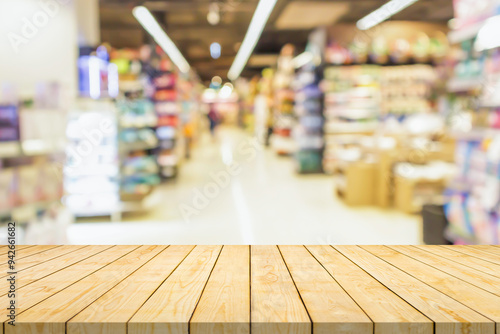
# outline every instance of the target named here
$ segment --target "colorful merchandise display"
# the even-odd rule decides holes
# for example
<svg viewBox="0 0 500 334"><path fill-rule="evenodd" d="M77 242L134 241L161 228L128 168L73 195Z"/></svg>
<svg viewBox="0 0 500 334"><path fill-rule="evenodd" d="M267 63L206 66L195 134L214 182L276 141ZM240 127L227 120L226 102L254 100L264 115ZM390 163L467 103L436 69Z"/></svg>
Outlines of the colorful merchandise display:
<svg viewBox="0 0 500 334"><path fill-rule="evenodd" d="M66 242L66 226L73 221L72 216L60 203L63 193L63 165L65 157L65 130L66 110L60 97L60 87L53 83L40 83L37 87L37 93L32 100L18 101L14 86L3 91L0 97L0 185L2 191L0 195L0 223L15 221L19 227L18 241L28 243L61 243ZM4 234L0 232L0 240L4 238ZM33 232L39 230L41 234ZM64 216L63 222L59 219Z"/></svg>
<svg viewBox="0 0 500 334"><path fill-rule="evenodd" d="M182 125L180 117L182 110L179 99L178 80L178 75L172 62L159 51L160 56L159 63L152 78L155 91L153 95L154 106L158 121L156 130L156 134L159 142L159 147L157 151L157 159L159 166L159 176L164 179L175 177L177 175L179 163L183 157L182 136Z"/></svg>
<svg viewBox="0 0 500 334"><path fill-rule="evenodd" d="M483 6L475 8L473 2L457 1L454 4L457 24L455 30L449 33L450 40L455 43L460 43L461 57L456 57L453 70L453 76L448 85L450 93L449 106L454 128L454 134L458 141L455 157L458 173L455 179L450 183L446 192L448 199L445 206L445 210L449 225L446 231L447 239L457 244L500 244L500 238L500 177L499 173L500 151L500 124L499 120L500 102L499 98L500 54L498 49L486 50L480 36L480 30L491 16L497 15L499 6L498 1L485 1Z"/></svg>
<svg viewBox="0 0 500 334"><path fill-rule="evenodd" d="M295 69L293 61L293 57L295 49L293 45L287 44L282 49L278 59L277 70L274 76L273 83L274 94L273 109L273 125L272 146L275 152L280 155L289 155L295 152L295 143L292 137L292 131L295 126L296 120L294 114L294 92L292 85L294 78Z"/></svg>

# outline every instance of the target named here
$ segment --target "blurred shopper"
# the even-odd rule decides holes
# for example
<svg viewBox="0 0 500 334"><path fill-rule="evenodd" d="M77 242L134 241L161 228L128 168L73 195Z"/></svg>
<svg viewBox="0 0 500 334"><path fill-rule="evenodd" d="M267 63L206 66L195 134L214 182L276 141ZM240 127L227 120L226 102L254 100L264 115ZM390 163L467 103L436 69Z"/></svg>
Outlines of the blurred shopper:
<svg viewBox="0 0 500 334"><path fill-rule="evenodd" d="M216 126L217 126L219 121L219 117L214 105L212 103L210 106L210 109L207 115L207 116L209 120L210 127L210 131L213 137L215 136L215 132Z"/></svg>
<svg viewBox="0 0 500 334"><path fill-rule="evenodd" d="M192 121L190 121L184 125L184 135L186 143L185 144L185 157L186 159L190 159L191 153L191 149L193 141L194 129L193 130L194 125L193 125Z"/></svg>
<svg viewBox="0 0 500 334"><path fill-rule="evenodd" d="M268 146L270 146L271 137L273 133L274 129L273 122L273 114L271 108L269 108L267 114L267 118L266 122L267 130L265 141L265 145Z"/></svg>

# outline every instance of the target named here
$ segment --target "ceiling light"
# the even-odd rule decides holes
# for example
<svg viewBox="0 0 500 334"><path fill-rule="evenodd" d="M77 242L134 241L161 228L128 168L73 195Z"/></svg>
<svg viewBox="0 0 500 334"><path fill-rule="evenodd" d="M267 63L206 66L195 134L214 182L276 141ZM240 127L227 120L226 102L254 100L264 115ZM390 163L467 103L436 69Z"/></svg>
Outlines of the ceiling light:
<svg viewBox="0 0 500 334"><path fill-rule="evenodd" d="M222 78L219 76L214 76L211 81L212 84L216 86L220 86L222 83Z"/></svg>
<svg viewBox="0 0 500 334"><path fill-rule="evenodd" d="M207 21L212 25L217 25L220 21L220 11L219 7L217 3L211 3L209 7L209 11L207 15Z"/></svg>
<svg viewBox="0 0 500 334"><path fill-rule="evenodd" d="M478 52L495 48L500 47L500 36L498 32L500 29L500 14L487 19L485 23L478 32L476 40L474 44L474 49Z"/></svg>
<svg viewBox="0 0 500 334"><path fill-rule="evenodd" d="M214 59L218 59L221 55L221 47L219 43L218 43L215 42L210 45L210 53L212 58Z"/></svg>
<svg viewBox="0 0 500 334"><path fill-rule="evenodd" d="M299 68L307 64L312 61L313 61L314 57L312 53L307 51L306 51L293 58L293 63L295 68Z"/></svg>
<svg viewBox="0 0 500 334"><path fill-rule="evenodd" d="M235 81L240 75L254 49L260 37L270 15L277 1L278 0L259 0L256 10L253 16L246 34L241 46L238 51L238 52L228 73L228 78Z"/></svg>
<svg viewBox="0 0 500 334"><path fill-rule="evenodd" d="M232 93L233 89L229 86L224 85L220 91L219 93L219 97L226 99L230 97Z"/></svg>
<svg viewBox="0 0 500 334"><path fill-rule="evenodd" d="M138 6L133 9L133 14L146 31L153 37L156 42L166 53L170 58L174 64L178 67L181 72L185 73L189 72L190 68L188 63L179 50L161 27L153 16L148 9L142 6Z"/></svg>
<svg viewBox="0 0 500 334"><path fill-rule="evenodd" d="M365 30L369 29L378 24L386 20L397 13L418 1L419 0L391 0L383 5L379 8L361 19L357 21L356 26L361 30Z"/></svg>

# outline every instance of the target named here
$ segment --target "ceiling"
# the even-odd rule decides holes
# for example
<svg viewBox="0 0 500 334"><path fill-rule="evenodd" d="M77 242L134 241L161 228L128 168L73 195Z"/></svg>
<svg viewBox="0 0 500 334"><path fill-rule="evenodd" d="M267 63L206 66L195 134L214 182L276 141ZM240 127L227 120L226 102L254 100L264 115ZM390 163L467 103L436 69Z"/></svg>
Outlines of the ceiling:
<svg viewBox="0 0 500 334"><path fill-rule="evenodd" d="M232 63L239 45L243 39L259 0L151 0L147 1L127 0L101 0L100 13L102 42L110 42L113 47L137 47L149 41L149 37L132 15L132 9L138 5L144 5L153 13L190 64L198 73L203 80L210 80L213 76L218 75L225 79L229 68ZM257 73L274 61L282 46L290 42L296 45L299 51L305 47L308 34L314 26L336 22L355 22L383 4L388 0L332 0L278 0L275 8L249 62L242 75L251 76ZM409 20L445 23L453 17L452 0L421 0L393 16L393 20ZM207 20L209 5L216 1L221 9L221 22L215 26L210 25ZM219 42L222 47L221 57L215 60L210 57L209 46L213 42Z"/></svg>

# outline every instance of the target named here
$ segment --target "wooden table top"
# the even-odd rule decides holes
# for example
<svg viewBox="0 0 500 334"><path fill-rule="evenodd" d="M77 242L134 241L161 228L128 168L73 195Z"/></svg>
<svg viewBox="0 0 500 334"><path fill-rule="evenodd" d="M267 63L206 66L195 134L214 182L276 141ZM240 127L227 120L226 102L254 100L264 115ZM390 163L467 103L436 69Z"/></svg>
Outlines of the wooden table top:
<svg viewBox="0 0 500 334"><path fill-rule="evenodd" d="M86 333L140 334L167 333L281 334L372 333L500 333L500 247L496 246L19 246L16 255L17 286L16 291L16 327L8 324L9 289L6 246L0 246L0 255L5 257L0 283L0 311L4 323L0 333Z"/></svg>

